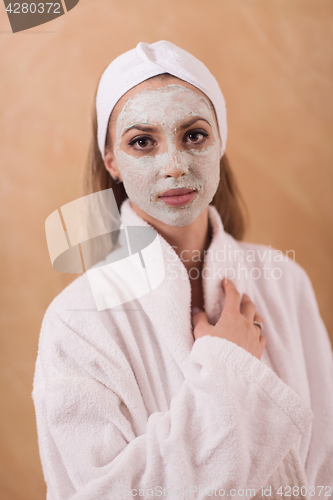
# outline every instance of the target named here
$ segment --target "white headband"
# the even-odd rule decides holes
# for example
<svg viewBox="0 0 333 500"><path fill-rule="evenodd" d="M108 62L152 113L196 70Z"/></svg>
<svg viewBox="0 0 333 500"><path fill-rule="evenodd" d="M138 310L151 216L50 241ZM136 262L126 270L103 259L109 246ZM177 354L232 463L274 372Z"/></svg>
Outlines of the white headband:
<svg viewBox="0 0 333 500"><path fill-rule="evenodd" d="M204 64L191 54L168 41L163 40L152 44L140 42L136 47L122 54L112 61L103 74L100 80L96 97L97 125L97 134L99 149L103 158L108 124L111 113L118 100L130 89L151 77L164 73L168 73L195 86L205 94L211 100L216 112L219 130L222 143L221 152L221 158L226 148L227 130L226 109L225 100L217 81Z"/></svg>

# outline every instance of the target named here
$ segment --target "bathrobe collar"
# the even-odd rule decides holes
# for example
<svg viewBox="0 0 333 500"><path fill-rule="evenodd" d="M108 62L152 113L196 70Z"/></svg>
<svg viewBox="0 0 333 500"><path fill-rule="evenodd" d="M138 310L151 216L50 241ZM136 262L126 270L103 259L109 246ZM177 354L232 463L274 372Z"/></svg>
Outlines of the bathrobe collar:
<svg viewBox="0 0 333 500"><path fill-rule="evenodd" d="M155 289L138 300L152 322L158 335L163 335L163 338L182 372L187 371L189 355L194 341L191 317L191 287L185 266L172 247L160 234L159 239L163 256L166 276L163 282ZM225 231L219 214L214 206L208 205L208 215L212 230L212 240L207 252L202 271L203 280L204 306L210 323L215 324L219 318L222 311L224 300L224 295L221 282L226 273L227 268L228 277L236 267L235 252L238 248L238 243ZM121 206L121 221L126 226L151 226L133 210L129 198ZM249 293L250 280L244 281L236 275L233 281L240 293Z"/></svg>

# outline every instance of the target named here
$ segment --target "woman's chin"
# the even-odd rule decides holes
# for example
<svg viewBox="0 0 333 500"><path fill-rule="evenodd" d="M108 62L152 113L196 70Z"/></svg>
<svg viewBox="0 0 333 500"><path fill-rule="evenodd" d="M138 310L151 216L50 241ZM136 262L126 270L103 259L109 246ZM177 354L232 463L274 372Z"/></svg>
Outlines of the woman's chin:
<svg viewBox="0 0 333 500"><path fill-rule="evenodd" d="M187 226L191 224L195 221L202 211L200 208L189 203L190 204L179 206L166 206L157 211L153 210L151 213L152 216L158 220L170 226L179 227L183 227Z"/></svg>

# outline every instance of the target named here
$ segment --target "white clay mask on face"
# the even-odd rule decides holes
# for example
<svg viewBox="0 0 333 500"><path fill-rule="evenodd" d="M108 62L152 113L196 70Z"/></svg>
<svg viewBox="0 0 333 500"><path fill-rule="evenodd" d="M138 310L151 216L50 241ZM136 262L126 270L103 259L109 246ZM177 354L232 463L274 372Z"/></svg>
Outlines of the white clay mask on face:
<svg viewBox="0 0 333 500"><path fill-rule="evenodd" d="M182 85L171 84L157 89L145 89L128 100L118 117L116 127L115 159L123 180L124 187L129 198L137 207L156 219L169 225L182 227L192 223L203 212L215 195L220 179L220 139L212 110L207 99ZM202 128L195 123L182 132L181 125L197 117L207 122L208 139L196 129ZM131 149L128 143L139 137L144 138L143 143L153 145L145 150ZM153 132L135 130L135 133L129 131L135 125L151 126ZM191 143L187 137L192 131L202 140L201 144ZM183 188L181 192L176 191L163 195L166 191ZM185 142L182 137L187 134Z"/></svg>

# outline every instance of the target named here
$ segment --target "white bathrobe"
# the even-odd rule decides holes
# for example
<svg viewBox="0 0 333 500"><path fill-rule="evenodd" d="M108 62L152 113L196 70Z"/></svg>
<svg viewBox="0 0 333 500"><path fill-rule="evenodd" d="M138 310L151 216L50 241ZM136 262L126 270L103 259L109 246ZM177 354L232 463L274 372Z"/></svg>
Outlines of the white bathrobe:
<svg viewBox="0 0 333 500"><path fill-rule="evenodd" d="M250 295L265 323L266 346L260 361L235 343L217 337L207 336L194 341L191 323L191 287L183 264L168 243L159 235L167 276L157 288L138 299L103 311L97 310L86 273L77 279L55 298L46 312L42 326L32 395L35 404L40 454L47 488L47 500L123 500L127 498L190 498L201 499L229 497L244 498L323 498L325 493L333 493L333 366L331 345L319 312L309 278L299 265L285 258L280 262L268 247L235 241L224 229L216 209L209 205L209 218L214 233L204 270L204 306L211 324L215 324L223 308L221 281L227 267L237 271L233 280L239 291ZM132 209L127 199L121 209L122 223L127 226L149 226ZM234 250L241 250L239 262L234 262Z"/></svg>

